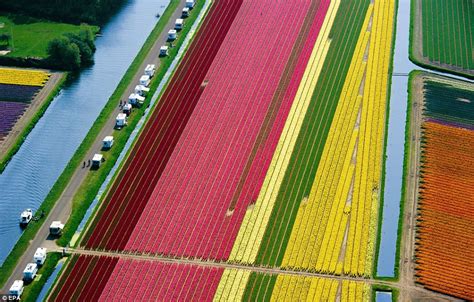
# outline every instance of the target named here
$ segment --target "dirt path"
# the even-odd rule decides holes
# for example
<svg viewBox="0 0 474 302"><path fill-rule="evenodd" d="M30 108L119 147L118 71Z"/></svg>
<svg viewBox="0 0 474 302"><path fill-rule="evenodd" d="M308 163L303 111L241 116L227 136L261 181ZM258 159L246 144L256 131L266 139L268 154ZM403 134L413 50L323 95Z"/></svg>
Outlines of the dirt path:
<svg viewBox="0 0 474 302"><path fill-rule="evenodd" d="M28 248L18 262L13 272L0 292L1 293L7 292L12 283L16 280L22 278L22 271L27 264L32 261L34 253L38 247L48 247L51 249L58 248L55 243L54 238L49 237L49 227L52 221L59 220L65 223L68 219L72 209L72 203L73 197L88 174L89 168L82 168L81 164L76 170L67 186L43 223L36 236L30 243ZM180 18L182 9L185 4L185 0L180 0L180 3L164 28L162 32L133 78L121 98L126 100L131 93L134 92L134 87L143 73L144 68L150 63L159 65L159 56L160 47L165 44L168 30L174 28L175 19ZM111 114L108 120L100 132L83 160L92 159L93 155L101 150L102 146L102 139L106 136L111 134L115 125L115 119L120 110L118 103L116 108Z"/></svg>
<svg viewBox="0 0 474 302"><path fill-rule="evenodd" d="M22 132L24 128L28 126L34 116L43 105L51 92L55 88L65 75L64 73L60 72L51 72L51 76L45 85L36 95L31 102L27 109L23 114L17 121L12 129L2 142L0 142L0 153L2 157L6 155L16 142L18 137Z"/></svg>

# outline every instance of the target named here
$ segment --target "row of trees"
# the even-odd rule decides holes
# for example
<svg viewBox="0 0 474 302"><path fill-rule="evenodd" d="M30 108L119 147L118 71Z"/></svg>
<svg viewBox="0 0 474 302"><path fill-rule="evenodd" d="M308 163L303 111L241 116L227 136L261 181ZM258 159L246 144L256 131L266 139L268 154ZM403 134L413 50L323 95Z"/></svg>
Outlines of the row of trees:
<svg viewBox="0 0 474 302"><path fill-rule="evenodd" d="M83 22L93 24L101 24L107 20L122 4L129 0L1 0L1 9L19 14L57 21L78 24Z"/></svg>
<svg viewBox="0 0 474 302"><path fill-rule="evenodd" d="M62 37L52 40L48 46L48 56L47 60L50 66L60 69L73 70L77 70L83 66L87 66L93 63L93 56L95 51L94 36L90 29L85 29L76 34L71 33L63 35Z"/></svg>

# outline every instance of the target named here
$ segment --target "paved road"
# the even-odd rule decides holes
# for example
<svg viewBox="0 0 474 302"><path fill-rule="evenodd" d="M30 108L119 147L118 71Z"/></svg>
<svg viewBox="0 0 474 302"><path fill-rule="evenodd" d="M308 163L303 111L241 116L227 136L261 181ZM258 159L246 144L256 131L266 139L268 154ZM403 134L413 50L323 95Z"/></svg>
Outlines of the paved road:
<svg viewBox="0 0 474 302"><path fill-rule="evenodd" d="M14 271L1 290L0 293L6 293L14 280L21 279L23 270L28 263L32 261L34 253L38 247L46 247L50 250L58 249L53 238L49 238L49 226L51 222L57 220L66 221L71 213L72 203L72 199L75 194L89 172L89 168L82 168L82 163L74 173L71 180L61 196L43 223L39 231L18 263ZM185 0L180 0L180 3L162 32L131 82L122 96L122 100L127 100L130 93L132 93L147 64L152 64L159 65L159 60L158 56L160 47L165 44L168 30L174 28L174 21L181 16L181 11L185 4ZM102 139L106 136L111 134L115 125L115 118L120 111L118 103L117 107L112 114L104 127L87 153L85 160L92 159L93 155L99 152L102 146Z"/></svg>

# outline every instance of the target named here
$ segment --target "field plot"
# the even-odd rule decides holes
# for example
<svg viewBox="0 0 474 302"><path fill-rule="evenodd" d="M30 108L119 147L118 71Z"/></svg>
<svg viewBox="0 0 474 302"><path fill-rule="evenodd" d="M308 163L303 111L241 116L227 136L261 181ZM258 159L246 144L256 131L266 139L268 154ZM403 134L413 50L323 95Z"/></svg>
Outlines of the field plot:
<svg viewBox="0 0 474 302"><path fill-rule="evenodd" d="M423 63L447 70L474 76L474 55L473 51L474 47L473 41L474 3L470 0L449 1L441 0L411 0L414 1L411 23L414 27L414 31L411 37L411 46L413 50L414 59Z"/></svg>
<svg viewBox="0 0 474 302"><path fill-rule="evenodd" d="M165 263L154 261L123 259L109 257L87 256L75 256L71 259L71 263L67 268L67 272L73 272L63 275L58 284L48 301L171 301L211 301L224 269Z"/></svg>
<svg viewBox="0 0 474 302"><path fill-rule="evenodd" d="M17 121L27 109L34 96L44 85L50 76L48 73L41 71L16 69L0 68L0 142L8 135L15 125Z"/></svg>
<svg viewBox="0 0 474 302"><path fill-rule="evenodd" d="M281 136L280 145L295 149L287 155L275 153L274 159L254 208L248 212L229 260L236 262L252 263L325 273L370 276L372 270L379 197L388 77L394 8L390 1L376 1L374 6L367 1L341 2L336 1L331 4L316 46L330 44L326 54L323 47L314 47L314 57L326 60L315 60L306 68L311 77L305 77L308 81L301 84L294 106L304 105L299 117L302 124L292 126L287 122L296 132L290 137ZM304 91L313 84L314 91ZM320 72L325 76L318 78ZM333 10L338 13L334 17Z"/></svg>
<svg viewBox="0 0 474 302"><path fill-rule="evenodd" d="M252 272L248 270L215 268L210 266L202 266L146 260L92 256L73 256L64 274L59 280L48 301L179 301L315 301L370 301L371 287L367 283L347 280L341 281L325 278L290 275L272 275ZM255 280L265 280L257 284ZM230 281L219 283L219 280Z"/></svg>
<svg viewBox="0 0 474 302"><path fill-rule="evenodd" d="M422 151L419 186L417 232L416 239L416 280L430 289L468 300L474 300L472 267L474 267L474 260L468 251L473 249L470 242L474 233L474 159L472 148L474 144L474 84L424 75L423 114L421 153Z"/></svg>
<svg viewBox="0 0 474 302"><path fill-rule="evenodd" d="M307 300L369 301L371 286L359 281L372 276L379 209L383 160L395 3L389 0L292 0L288 1L258 0L233 1L219 0L214 3L199 32L171 81L80 244L85 249L145 256L186 263L186 270L181 265L156 265L167 285L154 281L144 292L165 292L178 300L190 291L202 300L284 300L295 297ZM113 292L141 276L157 275L144 268L150 266L120 260L105 285L98 284L103 298L119 299ZM253 266L273 270L317 272L333 277L322 279L310 276L262 275L252 271ZM205 263L204 278L210 273L214 276L209 286L196 291L195 269L190 264ZM229 268L229 263L250 266L249 270ZM58 293L67 291L65 284L58 284ZM68 274L64 272L62 282L66 282Z"/></svg>

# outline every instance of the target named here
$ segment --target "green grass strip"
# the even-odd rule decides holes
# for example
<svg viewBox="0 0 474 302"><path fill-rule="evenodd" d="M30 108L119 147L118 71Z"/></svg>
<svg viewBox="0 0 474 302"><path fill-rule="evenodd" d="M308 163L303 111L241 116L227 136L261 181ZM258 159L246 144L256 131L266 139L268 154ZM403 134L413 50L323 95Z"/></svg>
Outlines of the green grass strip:
<svg viewBox="0 0 474 302"><path fill-rule="evenodd" d="M58 83L50 92L46 99L37 111L26 125L18 136L15 142L12 146L0 159L0 174L4 171L9 162L12 158L18 151L28 135L32 131L36 124L44 114L47 109L55 97L59 92L65 83L67 78L67 74L63 74L62 77Z"/></svg>
<svg viewBox="0 0 474 302"><path fill-rule="evenodd" d="M321 72L325 76L320 77L314 91L308 111L303 122L302 130L297 139L295 151L290 160L290 164L283 181L258 254L256 262L263 265L280 266L283 258L301 200L309 194L322 153L350 63L365 16L370 1L360 0L341 3L330 36L332 42Z"/></svg>
<svg viewBox="0 0 474 302"><path fill-rule="evenodd" d="M169 5L130 66L114 92L71 159L39 208L37 212L44 211L46 217L68 184L77 168L81 165L84 158L113 111L118 105L120 99L135 75L163 29L178 6L180 0L171 0ZM58 244L66 246L72 237L86 211L96 194L101 184L112 167L123 145L141 116L139 111L144 110L146 106L135 111L129 120L129 125L123 129L115 139L114 147L105 155L108 159L100 169L94 172L90 173L79 189L73 200L73 208L71 216L67 223L62 237L58 240ZM30 223L0 268L0 287L3 287L18 261L28 247L29 243L34 237L45 220ZM171 49L170 56L161 63L153 84L156 90L158 79L164 75L165 71L172 61L171 56L177 52L178 47ZM91 187L87 188L83 185L88 183Z"/></svg>
<svg viewBox="0 0 474 302"><path fill-rule="evenodd" d="M277 275L272 275L252 272L247 283L242 301L270 301L275 283L276 283Z"/></svg>

